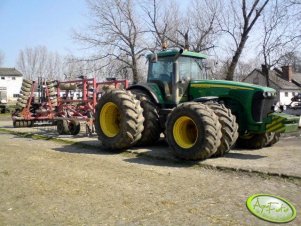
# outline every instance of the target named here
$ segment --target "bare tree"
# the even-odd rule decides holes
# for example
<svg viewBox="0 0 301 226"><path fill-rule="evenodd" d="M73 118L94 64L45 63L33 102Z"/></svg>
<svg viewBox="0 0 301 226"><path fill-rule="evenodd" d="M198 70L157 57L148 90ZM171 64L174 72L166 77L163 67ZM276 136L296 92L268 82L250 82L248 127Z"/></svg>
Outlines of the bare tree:
<svg viewBox="0 0 301 226"><path fill-rule="evenodd" d="M167 1L161 0L163 1L158 2L158 0L146 0L141 3L141 7L146 15L146 23L148 27L148 32L150 32L154 39L154 46L152 42L151 45L147 47L152 51L161 47L166 44L168 40L169 34L174 32L178 26L178 6L175 4L166 6Z"/></svg>
<svg viewBox="0 0 301 226"><path fill-rule="evenodd" d="M144 7L143 7L148 19L147 22L150 31L153 35L155 39L155 47L161 46L168 42L171 47L178 47L187 49L190 47L195 51L206 51L214 47L214 41L216 40L217 30L217 16L220 9L219 1L213 0L211 1L207 0L203 1L193 0L184 12L180 11L179 7L171 0L168 5L166 1L148 0ZM203 14L199 14L201 10Z"/></svg>
<svg viewBox="0 0 301 226"><path fill-rule="evenodd" d="M21 71L25 78L35 80L39 77L45 78L50 80L60 78L63 73L62 68L63 70L63 63L60 56L56 53L52 53L48 51L46 47L42 46L31 48L27 48L23 50L20 50L19 55L17 62L17 69Z"/></svg>
<svg viewBox="0 0 301 226"><path fill-rule="evenodd" d="M228 35L232 40L235 48L231 47L232 54L233 53L231 61L228 68L227 73L226 80L233 80L236 67L245 46L249 37L250 33L267 4L268 4L269 0L252 0L254 1L241 0L241 4L235 0L228 0L229 4L224 6L224 12L222 16L219 20L219 24L222 32Z"/></svg>
<svg viewBox="0 0 301 226"><path fill-rule="evenodd" d="M105 59L101 60L90 60L90 61L85 59L79 58L73 55L69 55L64 58L64 70L63 68L64 74L64 78L68 80L73 79L75 79L82 76L85 76L89 78L96 78L99 80L104 80L105 76L104 71L105 66L108 64Z"/></svg>
<svg viewBox="0 0 301 226"><path fill-rule="evenodd" d="M186 14L189 18L189 44L194 51L198 52L203 51L207 51L215 47L215 43L218 38L218 30L219 30L217 21L219 12L221 11L221 6L220 1L212 0L207 0L201 1L197 0L193 0L190 7L188 9L188 13ZM202 11L204 13L199 13Z"/></svg>
<svg viewBox="0 0 301 226"><path fill-rule="evenodd" d="M290 3L294 5L301 5L301 0L290 0Z"/></svg>
<svg viewBox="0 0 301 226"><path fill-rule="evenodd" d="M297 8L292 9L293 5L287 5L286 1L281 1L276 0L271 3L271 7L267 9L262 18L263 20L263 38L261 44L261 49L260 54L263 58L263 72L266 78L267 87L269 84L269 72L270 68L276 65L281 64L289 64L288 60L293 56L295 52L301 44L301 32L299 28L301 24L296 18L298 15L292 12Z"/></svg>
<svg viewBox="0 0 301 226"><path fill-rule="evenodd" d="M89 57L89 60L95 60L110 59L110 63L116 62L116 60L121 62L131 69L131 71L134 82L138 82L139 77L138 74L138 62L146 49L144 39L144 35L145 33L139 20L139 15L136 9L135 1L131 0L90 0L87 1L92 18L91 24L90 25L85 33L79 32L75 32L75 39L79 40L89 48L93 48L97 53L93 56Z"/></svg>

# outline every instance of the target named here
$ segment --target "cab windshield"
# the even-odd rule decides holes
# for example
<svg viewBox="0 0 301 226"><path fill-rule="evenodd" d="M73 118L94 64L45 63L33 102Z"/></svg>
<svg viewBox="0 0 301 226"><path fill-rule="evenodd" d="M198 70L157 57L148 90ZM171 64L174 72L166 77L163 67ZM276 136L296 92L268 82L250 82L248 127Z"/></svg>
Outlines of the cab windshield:
<svg viewBox="0 0 301 226"><path fill-rule="evenodd" d="M149 68L150 66L149 70L148 81L157 80L170 82L172 78L173 70L173 57L163 57L165 58L161 58L156 62L151 62Z"/></svg>

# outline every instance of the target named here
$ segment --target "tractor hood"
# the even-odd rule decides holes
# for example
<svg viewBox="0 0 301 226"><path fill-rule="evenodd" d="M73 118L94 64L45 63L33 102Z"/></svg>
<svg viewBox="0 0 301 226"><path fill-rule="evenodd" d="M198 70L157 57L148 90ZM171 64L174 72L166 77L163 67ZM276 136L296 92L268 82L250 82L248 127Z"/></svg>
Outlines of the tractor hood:
<svg viewBox="0 0 301 226"><path fill-rule="evenodd" d="M220 80L196 80L190 82L189 91L189 95L190 100L197 100L204 97L216 97L225 103L229 107L231 108L233 113L237 116L241 129L244 130L256 132L264 132L265 128L264 125L272 120L268 117L269 113L273 112L272 107L275 101L276 94L276 90L272 89L272 88L255 85L247 83L230 81Z"/></svg>
<svg viewBox="0 0 301 226"><path fill-rule="evenodd" d="M229 90L245 90L256 91L269 92L273 94L273 96L276 95L276 90L273 89L269 87L265 87L248 83L231 81L221 80L194 80L193 82L192 80L190 86L193 88L209 88L209 89L213 88L213 89L217 88Z"/></svg>

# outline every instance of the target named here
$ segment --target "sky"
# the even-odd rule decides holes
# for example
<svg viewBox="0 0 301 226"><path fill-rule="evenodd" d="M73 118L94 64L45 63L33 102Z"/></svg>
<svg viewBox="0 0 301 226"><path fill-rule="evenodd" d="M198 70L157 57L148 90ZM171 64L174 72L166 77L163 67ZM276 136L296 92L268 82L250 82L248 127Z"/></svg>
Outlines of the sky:
<svg viewBox="0 0 301 226"><path fill-rule="evenodd" d="M70 54L78 54L80 51L80 46L76 44L72 38L72 29L78 29L86 24L87 24L87 9L85 0L0 0L0 50L4 55L4 61L1 67L15 67L19 52L22 49L39 46L39 45L46 46L49 51L56 52L63 55Z"/></svg>

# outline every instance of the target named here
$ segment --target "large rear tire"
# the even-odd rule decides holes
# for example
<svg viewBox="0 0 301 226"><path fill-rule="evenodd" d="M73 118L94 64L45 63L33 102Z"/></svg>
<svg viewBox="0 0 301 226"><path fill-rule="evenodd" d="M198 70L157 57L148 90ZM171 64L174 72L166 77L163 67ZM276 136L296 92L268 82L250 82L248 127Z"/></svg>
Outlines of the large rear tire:
<svg viewBox="0 0 301 226"><path fill-rule="evenodd" d="M221 139L221 143L213 157L218 157L223 156L230 151L231 147L233 146L236 141L238 137L238 125L236 122L236 117L232 114L231 110L227 108L222 104L215 103L209 102L210 103L206 103L214 112L218 117L220 123L222 127L221 128L222 135Z"/></svg>
<svg viewBox="0 0 301 226"><path fill-rule="evenodd" d="M166 129L167 142L168 142L174 155L179 158L187 160L203 160L208 158L215 153L220 145L220 140L222 135L221 130L221 125L214 111L204 104L193 102L189 102L178 105L170 114L167 120Z"/></svg>
<svg viewBox="0 0 301 226"><path fill-rule="evenodd" d="M141 139L135 144L138 146L144 146L151 145L155 143L159 140L162 129L161 128L159 120L159 116L158 111L156 106L152 101L149 96L138 90L133 90L132 92L140 102L140 104L143 109L144 122L143 124L144 128Z"/></svg>
<svg viewBox="0 0 301 226"><path fill-rule="evenodd" d="M142 137L143 125L144 118L143 115L143 110L139 102L131 92L122 90L113 89L105 93L100 99L96 107L95 116L95 129L99 139L104 147L110 149L123 149L128 148L136 144L138 140Z"/></svg>

